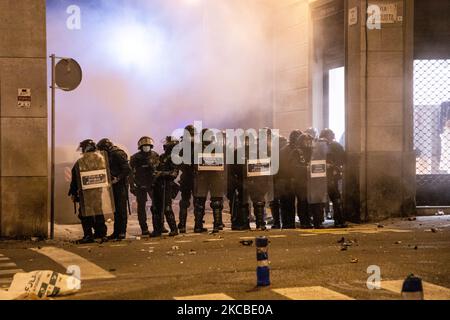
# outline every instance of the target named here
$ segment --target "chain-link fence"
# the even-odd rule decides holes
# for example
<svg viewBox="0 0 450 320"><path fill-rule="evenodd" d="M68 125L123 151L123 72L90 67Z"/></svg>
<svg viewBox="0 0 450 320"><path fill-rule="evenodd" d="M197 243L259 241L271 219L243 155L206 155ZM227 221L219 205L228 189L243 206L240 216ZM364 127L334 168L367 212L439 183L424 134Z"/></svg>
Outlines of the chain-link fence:
<svg viewBox="0 0 450 320"><path fill-rule="evenodd" d="M450 60L416 60L414 66L414 93L415 115L415 145L417 165L417 201L419 206L450 206Z"/></svg>

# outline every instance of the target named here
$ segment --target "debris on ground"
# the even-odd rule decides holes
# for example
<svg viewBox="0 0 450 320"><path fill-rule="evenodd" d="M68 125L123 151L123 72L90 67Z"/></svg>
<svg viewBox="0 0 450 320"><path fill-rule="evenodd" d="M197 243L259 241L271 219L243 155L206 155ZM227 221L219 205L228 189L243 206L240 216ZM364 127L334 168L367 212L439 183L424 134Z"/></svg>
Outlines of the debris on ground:
<svg viewBox="0 0 450 320"><path fill-rule="evenodd" d="M51 271L36 271L28 273L16 273L8 291L0 290L0 300L38 300L69 295L76 293L81 289L81 281L77 278L71 275L66 275Z"/></svg>
<svg viewBox="0 0 450 320"><path fill-rule="evenodd" d="M409 216L408 221L417 221L417 218L415 217L410 217Z"/></svg>
<svg viewBox="0 0 450 320"><path fill-rule="evenodd" d="M418 250L418 246L416 246L415 245L414 250Z"/></svg>
<svg viewBox="0 0 450 320"><path fill-rule="evenodd" d="M340 250L343 251L347 251L348 249L348 247L346 246L342 246Z"/></svg>
<svg viewBox="0 0 450 320"><path fill-rule="evenodd" d="M172 250L174 251L178 251L180 248L177 246L172 246Z"/></svg>
<svg viewBox="0 0 450 320"><path fill-rule="evenodd" d="M244 246L252 246L253 244L253 240L244 240L240 241L240 245L241 244Z"/></svg>
<svg viewBox="0 0 450 320"><path fill-rule="evenodd" d="M355 264L359 262L360 261L356 258L353 258L351 261L352 264Z"/></svg>
<svg viewBox="0 0 450 320"><path fill-rule="evenodd" d="M445 214L445 212L441 210L440 210L434 214L437 216L444 216Z"/></svg>
<svg viewBox="0 0 450 320"><path fill-rule="evenodd" d="M402 244L402 241L396 241L395 243L396 245L401 244Z"/></svg>
<svg viewBox="0 0 450 320"><path fill-rule="evenodd" d="M384 228L384 225L380 224L379 225L378 223L377 228Z"/></svg>
<svg viewBox="0 0 450 320"><path fill-rule="evenodd" d="M341 243L341 244L345 242L345 238L343 237L336 243Z"/></svg>
<svg viewBox="0 0 450 320"><path fill-rule="evenodd" d="M437 233L439 231L435 228L431 228L431 232L433 233Z"/></svg>
<svg viewBox="0 0 450 320"><path fill-rule="evenodd" d="M197 253L195 250L191 249L189 253L189 255L196 255Z"/></svg>
<svg viewBox="0 0 450 320"><path fill-rule="evenodd" d="M111 268L107 271L112 272L116 272L116 269L115 268Z"/></svg>

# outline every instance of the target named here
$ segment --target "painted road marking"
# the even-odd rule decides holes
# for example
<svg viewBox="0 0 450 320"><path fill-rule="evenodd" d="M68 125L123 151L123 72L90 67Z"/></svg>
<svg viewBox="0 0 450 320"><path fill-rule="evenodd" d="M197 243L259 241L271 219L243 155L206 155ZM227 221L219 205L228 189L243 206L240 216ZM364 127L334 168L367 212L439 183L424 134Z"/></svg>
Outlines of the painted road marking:
<svg viewBox="0 0 450 320"><path fill-rule="evenodd" d="M425 300L450 300L450 289L430 283L422 281L424 293ZM396 293L400 295L404 280L399 280L397 281L382 281L382 289L384 289Z"/></svg>
<svg viewBox="0 0 450 320"><path fill-rule="evenodd" d="M285 238L288 236L286 235L273 235L269 236L269 238Z"/></svg>
<svg viewBox="0 0 450 320"><path fill-rule="evenodd" d="M12 283L13 279L11 278L0 278L0 285L10 285Z"/></svg>
<svg viewBox="0 0 450 320"><path fill-rule="evenodd" d="M44 247L40 249L34 248L30 249L45 256L46 256L62 266L66 269L70 266L75 265L80 267L81 271L81 280L102 279L108 279L115 278L114 275L101 268L95 264L85 259L80 256L62 249L54 247Z"/></svg>
<svg viewBox="0 0 450 320"><path fill-rule="evenodd" d="M0 263L0 268L16 267L18 266L16 264L11 262L12 263Z"/></svg>
<svg viewBox="0 0 450 320"><path fill-rule="evenodd" d="M256 238L254 237L241 237L238 239L243 240L253 240Z"/></svg>
<svg viewBox="0 0 450 320"><path fill-rule="evenodd" d="M209 301L218 300L223 301L230 300L234 300L234 299L227 295L222 293L216 293L212 294L200 295L181 297L174 297L175 300L205 300Z"/></svg>
<svg viewBox="0 0 450 320"><path fill-rule="evenodd" d="M345 295L323 287L319 286L312 287L304 287L277 289L271 290L292 300L353 300L353 299Z"/></svg>
<svg viewBox="0 0 450 320"><path fill-rule="evenodd" d="M11 259L4 257L0 257L0 261L8 261Z"/></svg>
<svg viewBox="0 0 450 320"><path fill-rule="evenodd" d="M184 243L192 243L192 241L190 240L183 240L179 241L175 241L173 242L181 244Z"/></svg>
<svg viewBox="0 0 450 320"><path fill-rule="evenodd" d="M305 237L318 236L318 234L300 234L300 236Z"/></svg>
<svg viewBox="0 0 450 320"><path fill-rule="evenodd" d="M0 270L0 275L13 275L17 273L20 273L25 272L21 269L12 269L8 270Z"/></svg>

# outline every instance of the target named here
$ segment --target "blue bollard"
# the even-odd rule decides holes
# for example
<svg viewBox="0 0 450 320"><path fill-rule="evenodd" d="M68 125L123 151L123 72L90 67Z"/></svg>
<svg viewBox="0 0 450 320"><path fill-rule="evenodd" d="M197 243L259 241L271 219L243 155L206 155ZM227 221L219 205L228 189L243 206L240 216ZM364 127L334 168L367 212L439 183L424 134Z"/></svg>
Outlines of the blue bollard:
<svg viewBox="0 0 450 320"><path fill-rule="evenodd" d="M257 263L257 287L263 287L270 286L270 271L269 264L270 264L268 256L268 244L269 242L267 237L256 237Z"/></svg>
<svg viewBox="0 0 450 320"><path fill-rule="evenodd" d="M406 279L403 284L402 289L402 296L403 300L424 300L424 295L422 282L421 278L415 276L411 274Z"/></svg>

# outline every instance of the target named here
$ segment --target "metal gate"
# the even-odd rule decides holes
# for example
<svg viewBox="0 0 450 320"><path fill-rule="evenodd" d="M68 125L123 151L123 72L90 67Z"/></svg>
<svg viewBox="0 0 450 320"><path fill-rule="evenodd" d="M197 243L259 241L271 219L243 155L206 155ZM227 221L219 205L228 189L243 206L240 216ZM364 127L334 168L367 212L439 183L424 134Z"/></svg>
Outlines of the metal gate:
<svg viewBox="0 0 450 320"><path fill-rule="evenodd" d="M415 107L414 116L415 128L414 139L416 153L417 191L417 206L450 206L450 60L415 60L414 67L414 103Z"/></svg>

